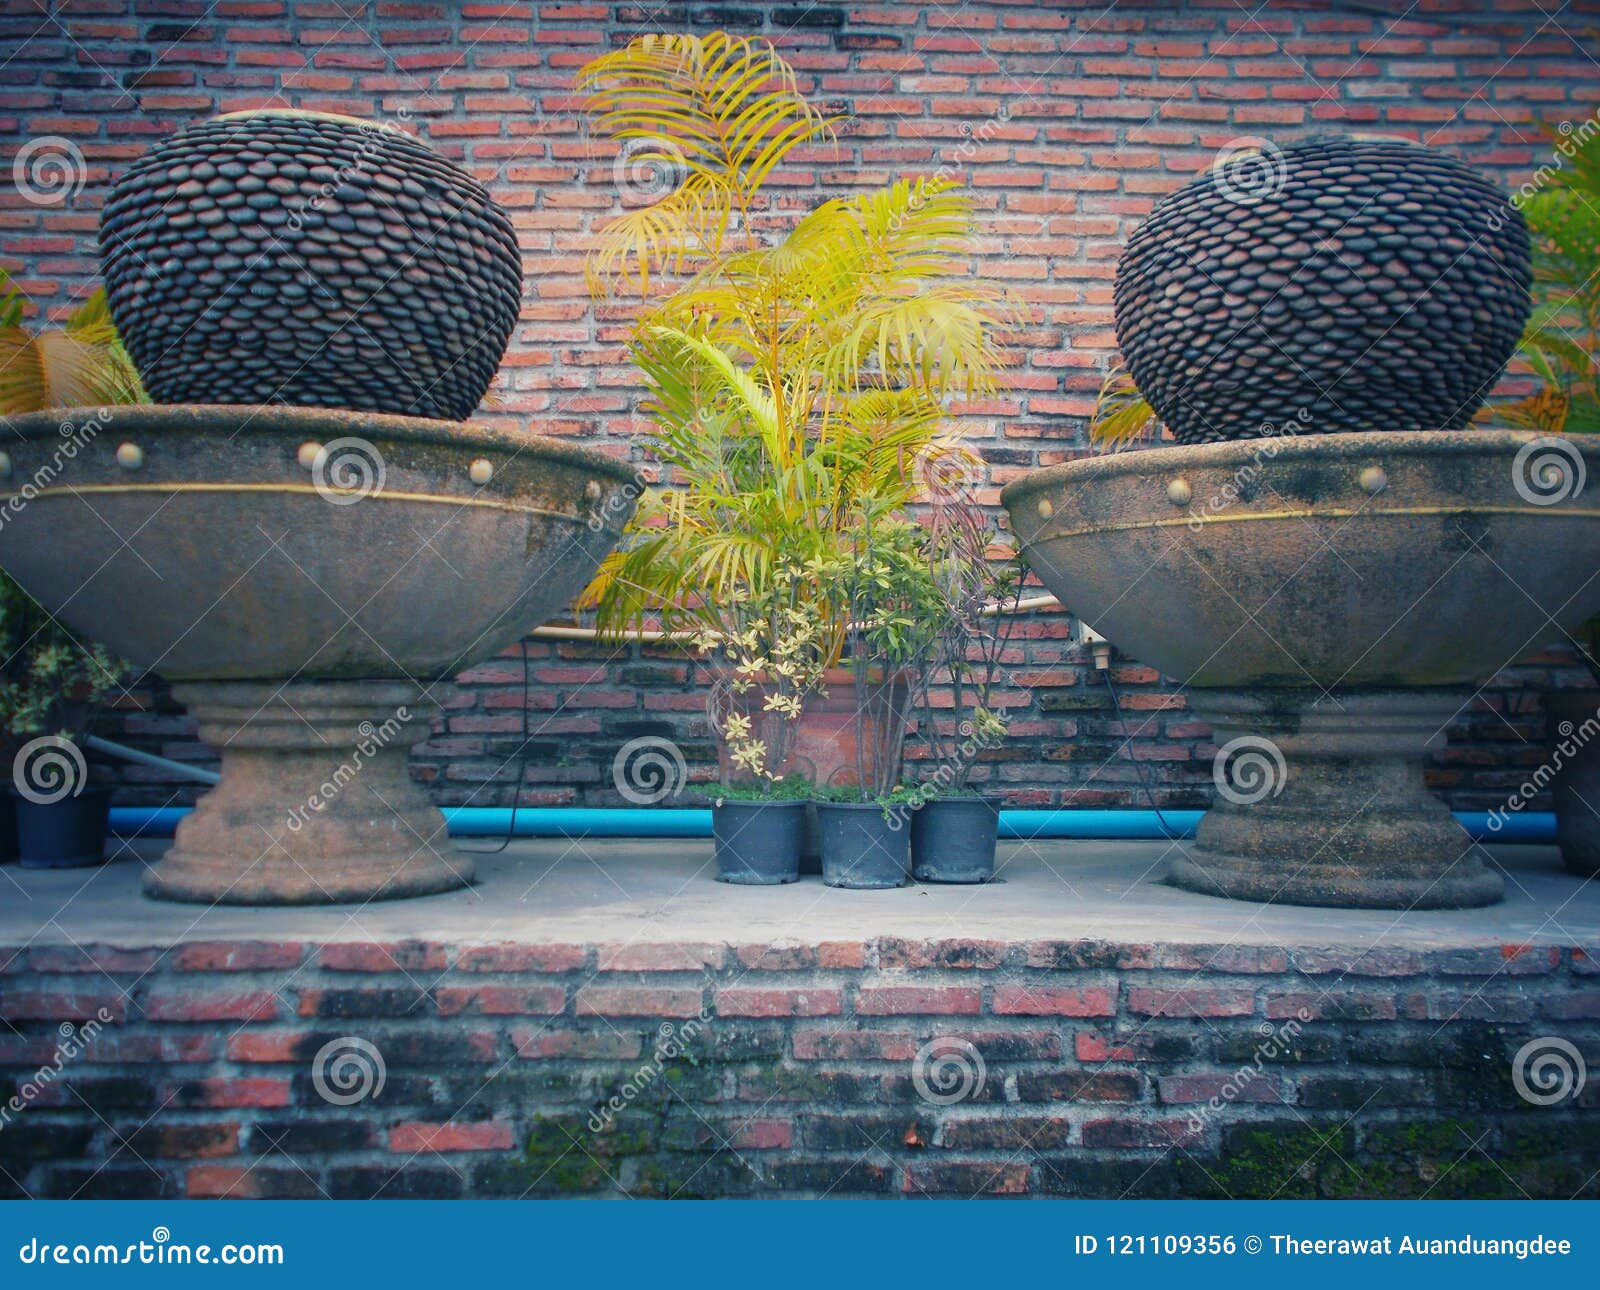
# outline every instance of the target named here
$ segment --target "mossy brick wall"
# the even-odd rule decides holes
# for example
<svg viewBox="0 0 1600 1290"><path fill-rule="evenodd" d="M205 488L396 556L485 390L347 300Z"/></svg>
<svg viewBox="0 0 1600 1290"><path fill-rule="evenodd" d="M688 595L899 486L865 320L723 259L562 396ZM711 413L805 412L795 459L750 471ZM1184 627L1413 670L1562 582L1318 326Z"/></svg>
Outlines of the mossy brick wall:
<svg viewBox="0 0 1600 1290"><path fill-rule="evenodd" d="M1558 1034L1600 1069L1600 980L1595 947L1493 946L1480 950L1289 951L1249 946L879 939L785 946L725 944L525 945L196 943L161 949L38 946L0 951L0 1096L30 1101L0 1127L0 1195L90 1196L869 1195L1600 1197L1600 1084L1543 1108L1523 1101L1512 1082L1512 1058L1528 1039ZM382 1088L342 1106L318 1094L316 1055L331 1041L369 1043L384 1065ZM39 1086L66 1025L110 1018L58 1075ZM947 1082L920 1052L934 1039L962 1054ZM363 1088L327 1072L327 1086L345 1098Z"/></svg>
<svg viewBox="0 0 1600 1290"><path fill-rule="evenodd" d="M218 111L278 103L398 120L480 174L513 214L528 266L525 309L486 419L590 443L643 466L633 415L638 387L623 357L624 318L591 309L580 274L590 226L612 210L616 187L609 144L582 133L570 84L585 60L641 31L722 27L770 37L797 67L807 91L843 116L838 146L800 153L772 182L774 215L789 216L829 196L944 167L971 184L985 227L973 271L1010 288L1027 310L997 396L962 409L962 420L988 463L984 500L1025 470L1084 452L1083 425L1111 347L1110 286L1119 247L1153 202L1247 136L1287 139L1325 128L1399 132L1447 148L1516 184L1545 156L1534 123L1584 120L1600 106L1600 3L1541 6L1530 0L1445 0L1409 14L1376 5L1269 3L1247 13L1229 0L1195 4L999 3L842 5L301 3L115 0L62 4L10 1L0 6L0 163L40 136L70 139L86 159L86 184L68 203L41 207L0 189L0 260L55 314L95 279L95 225L108 180L158 136ZM704 777L710 754L694 666L679 655L535 644L534 744L525 771L521 764L520 666L513 657L479 669L415 763L444 803L505 804L520 784L525 803L612 804L611 756L635 734L674 738ZM1019 805L1141 805L1137 759L1167 806L1204 805L1210 791L1210 745L1176 689L1134 662L1119 670L1133 731L1119 729L1061 614L1037 614L1019 632L1006 699L1016 723L993 778ZM1526 686L1581 679L1557 654L1506 669L1457 724L1434 777L1459 808L1494 807L1542 756L1537 699ZM208 759L184 716L158 690L123 730L132 740L182 758ZM159 803L193 794L146 771L128 771L126 800Z"/></svg>

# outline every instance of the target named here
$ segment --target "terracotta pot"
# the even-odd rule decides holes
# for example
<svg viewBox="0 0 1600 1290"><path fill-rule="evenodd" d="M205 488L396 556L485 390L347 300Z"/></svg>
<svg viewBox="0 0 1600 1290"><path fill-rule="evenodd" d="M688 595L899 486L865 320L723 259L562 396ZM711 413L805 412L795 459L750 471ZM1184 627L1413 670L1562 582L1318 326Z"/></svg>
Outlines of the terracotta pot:
<svg viewBox="0 0 1600 1290"><path fill-rule="evenodd" d="M828 670L825 680L826 693L809 696L793 731L789 753L776 771L779 777L799 772L816 785L846 785L858 783L858 733L856 719L857 704L854 673L846 666ZM892 675L890 700L900 714L905 712L910 689L910 676L902 671ZM739 710L758 724L762 720L760 687L734 697ZM870 776L879 767L885 751L871 738L862 758ZM719 769L725 777L732 771L725 746L719 744ZM869 675L873 684L883 685L882 668L873 668Z"/></svg>
<svg viewBox="0 0 1600 1290"><path fill-rule="evenodd" d="M498 652L568 604L615 541L633 506L630 471L610 458L537 438L417 419L307 409L135 406L77 411L77 451L63 459L59 412L15 418L4 423L11 467L8 520L0 529L0 561L22 586L73 629L168 679L222 755L221 781L181 823L173 847L145 880L150 894L180 900L256 904L365 900L445 890L471 881L471 860L449 848L442 815L406 772L406 750L427 735L441 680Z"/></svg>
<svg viewBox="0 0 1600 1290"><path fill-rule="evenodd" d="M1600 689L1582 689L1545 692L1544 701L1553 751L1551 763L1557 767L1551 787L1557 823L1558 845L1567 871L1582 877L1600 877ZM1563 749L1572 748L1570 756Z"/></svg>
<svg viewBox="0 0 1600 1290"><path fill-rule="evenodd" d="M1212 894L1317 905L1425 908L1483 905L1500 900L1504 885L1444 806L1422 786L1422 760L1481 682L1522 654L1595 613L1600 590L1588 587L1600 520L1581 483L1600 472L1600 442L1509 431L1324 435L1155 449L1084 460L1039 470L1007 487L1002 498L1037 573L1063 603L1121 649L1185 683L1198 714L1216 728L1218 802L1201 821L1194 847L1172 867L1171 882Z"/></svg>

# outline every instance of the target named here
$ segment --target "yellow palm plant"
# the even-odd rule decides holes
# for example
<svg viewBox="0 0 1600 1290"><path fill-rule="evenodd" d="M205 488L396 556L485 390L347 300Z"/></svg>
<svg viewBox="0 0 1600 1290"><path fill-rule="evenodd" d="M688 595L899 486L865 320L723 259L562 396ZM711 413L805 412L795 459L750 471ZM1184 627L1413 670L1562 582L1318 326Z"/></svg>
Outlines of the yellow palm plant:
<svg viewBox="0 0 1600 1290"><path fill-rule="evenodd" d="M995 295L968 276L975 221L970 200L948 179L920 179L820 205L771 246L750 229L763 181L794 146L823 136L828 123L800 98L793 73L768 46L718 35L706 37L649 37L591 63L580 78L601 126L684 159L682 184L655 205L608 222L588 267L597 298L631 284L645 300L630 348L648 391L642 410L652 423L650 448L665 468L662 488L646 494L620 548L606 561L580 603L596 609L600 629L617 635L658 614L666 624L721 629L725 606L762 590L780 557L817 570L817 612L827 624L833 658L842 649L846 627L822 577L852 535L897 515L921 491L921 465L949 448L940 436L949 398L991 390L998 358L992 334L1000 321ZM681 273L678 290L651 300L650 275Z"/></svg>
<svg viewBox="0 0 1600 1290"><path fill-rule="evenodd" d="M103 289L99 289L76 309L61 328L32 332L23 324L24 296L0 269L0 415L16 415L53 408L148 402L132 363L117 337Z"/></svg>
<svg viewBox="0 0 1600 1290"><path fill-rule="evenodd" d="M652 446L676 485L647 496L624 544L605 564L584 600L598 609L602 629L623 631L649 613L715 625L729 600L764 584L778 553L822 564L860 529L894 517L922 491L922 466L951 446L940 438L949 398L990 390L997 358L992 332L999 321L991 292L962 275L961 257L972 239L972 211L967 197L946 180L920 180L825 204L804 217L781 244L727 255L643 316L632 350L649 392L643 409L654 425ZM844 642L844 623L834 620L835 655Z"/></svg>

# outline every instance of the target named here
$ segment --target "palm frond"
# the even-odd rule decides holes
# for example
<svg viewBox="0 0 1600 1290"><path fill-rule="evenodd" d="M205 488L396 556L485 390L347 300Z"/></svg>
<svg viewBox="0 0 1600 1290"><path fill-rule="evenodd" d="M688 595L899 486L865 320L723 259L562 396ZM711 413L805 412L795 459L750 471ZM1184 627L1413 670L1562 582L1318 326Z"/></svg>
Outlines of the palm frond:
<svg viewBox="0 0 1600 1290"><path fill-rule="evenodd" d="M647 142L632 160L683 169L682 183L654 206L618 217L600 229L601 245L590 262L590 288L600 295L633 280L647 296L650 273L676 272L697 255L716 256L736 218L749 238L748 216L761 184L796 146L830 137L832 121L813 108L799 91L796 74L768 42L715 32L705 36L649 34L590 62L578 73L577 88L586 95L584 110L594 124L617 140Z"/></svg>
<svg viewBox="0 0 1600 1290"><path fill-rule="evenodd" d="M1092 442L1111 448L1122 447L1159 429L1160 421L1155 411L1139 390L1130 372L1119 364L1109 370L1098 394L1090 422L1089 433Z"/></svg>
<svg viewBox="0 0 1600 1290"><path fill-rule="evenodd" d="M30 332L21 322L26 298L0 269L0 415L16 415L48 409L148 402L131 360L123 348L112 323L103 287L81 303L61 328Z"/></svg>

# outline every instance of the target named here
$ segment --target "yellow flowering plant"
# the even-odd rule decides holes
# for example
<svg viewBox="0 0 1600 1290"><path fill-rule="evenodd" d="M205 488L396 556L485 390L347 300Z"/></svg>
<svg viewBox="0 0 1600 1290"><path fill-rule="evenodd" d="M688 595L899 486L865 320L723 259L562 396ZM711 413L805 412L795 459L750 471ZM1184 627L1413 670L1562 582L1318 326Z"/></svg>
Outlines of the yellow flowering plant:
<svg viewBox="0 0 1600 1290"><path fill-rule="evenodd" d="M723 605L723 631L703 630L695 640L715 672L708 708L708 721L726 749L725 788L736 782L760 795L776 793L806 699L821 688L829 660L830 638L814 606L816 570L796 560L780 559L762 589Z"/></svg>

